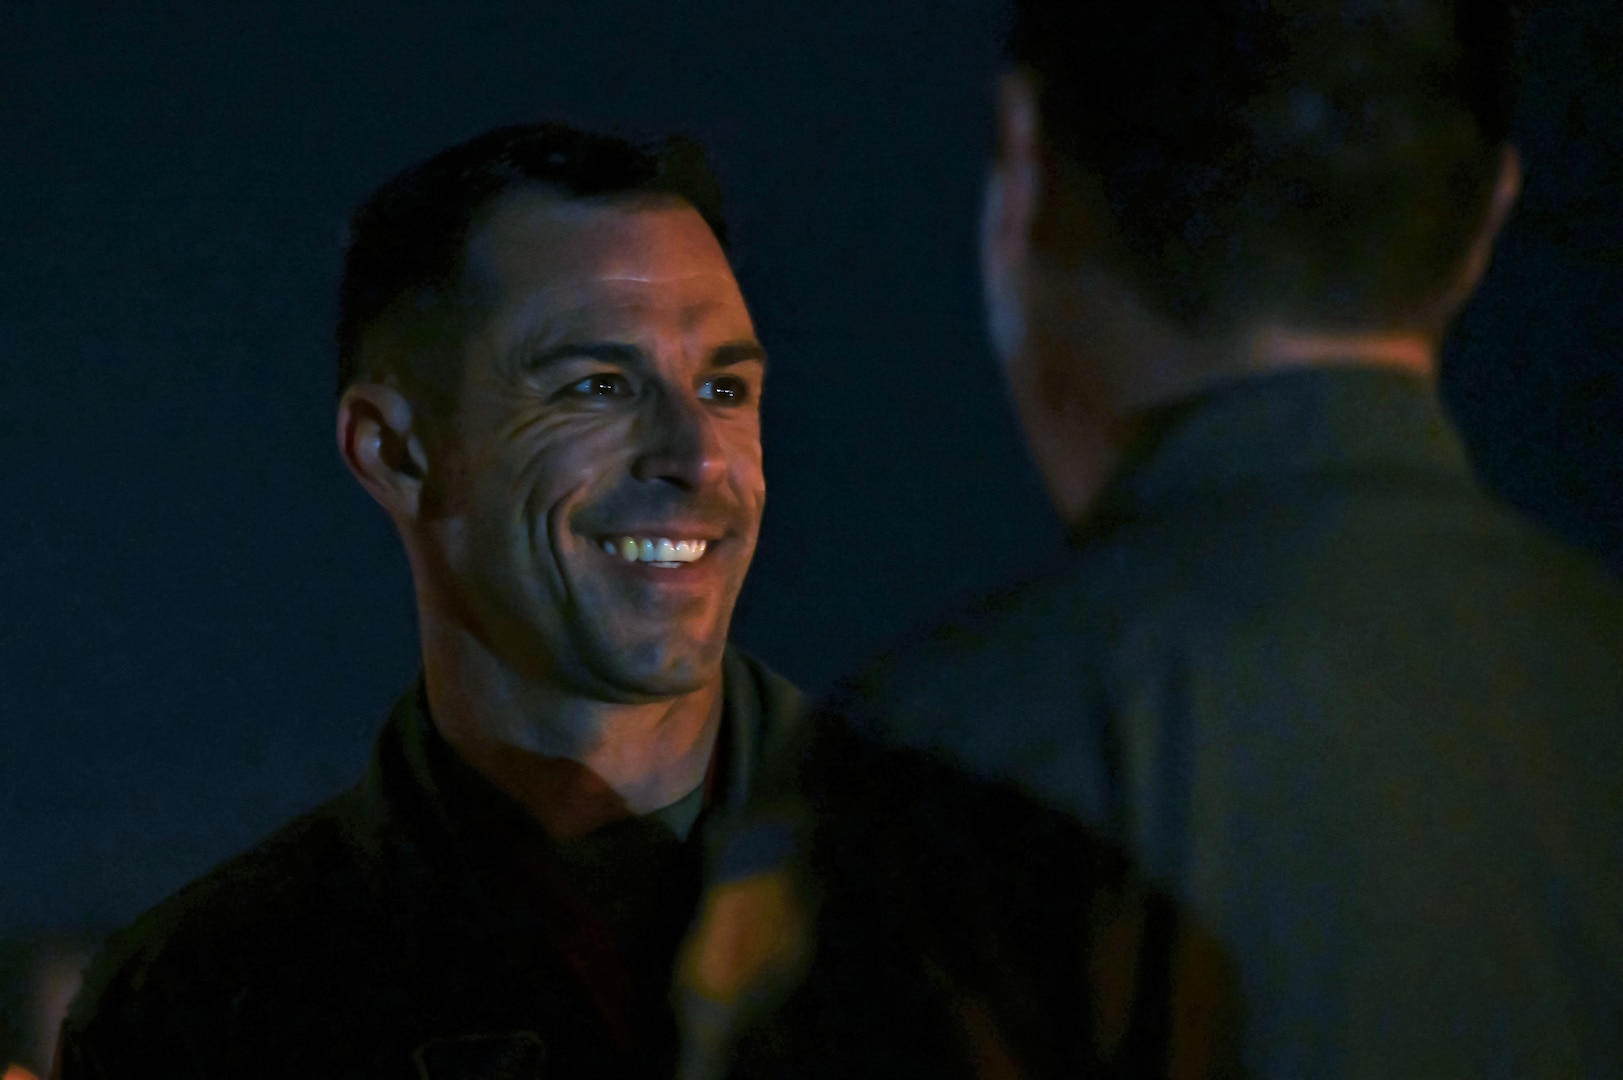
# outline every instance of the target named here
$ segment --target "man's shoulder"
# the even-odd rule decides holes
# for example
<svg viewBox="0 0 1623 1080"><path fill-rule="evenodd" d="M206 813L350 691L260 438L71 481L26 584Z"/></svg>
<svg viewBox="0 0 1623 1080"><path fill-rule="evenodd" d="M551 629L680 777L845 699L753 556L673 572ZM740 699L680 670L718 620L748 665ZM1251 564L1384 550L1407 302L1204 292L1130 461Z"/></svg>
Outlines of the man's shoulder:
<svg viewBox="0 0 1623 1080"><path fill-rule="evenodd" d="M1090 597L1108 577L1074 556L1010 586L987 591L954 612L893 643L836 690L829 709L884 744L930 752L980 776L1030 778L1058 753L1054 741L1085 736L1072 721L1079 707L1098 695L1112 621Z"/></svg>
<svg viewBox="0 0 1623 1080"><path fill-rule="evenodd" d="M131 1036L154 1046L176 1037L192 1045L224 1030L243 995L273 976L280 979L296 971L305 959L345 940L367 925L369 905L374 908L368 865L376 856L375 837L367 836L359 791L349 791L306 812L158 903L112 936L91 965L67 1025L70 1035L98 1046L115 1046Z"/></svg>
<svg viewBox="0 0 1623 1080"><path fill-rule="evenodd" d="M176 952L202 952L219 942L233 943L232 955L240 957L270 944L254 934L272 923L302 920L313 906L326 905L333 896L349 896L361 877L355 856L366 847L356 834L357 793L351 791L323 803L279 827L246 850L226 860L148 910L112 938L94 967L98 970L144 968L175 958Z"/></svg>
<svg viewBox="0 0 1623 1080"><path fill-rule="evenodd" d="M1598 560L1547 534L1487 497L1451 501L1395 500L1369 508L1335 498L1204 522L1144 521L1083 545L1058 564L1007 588L997 589L886 650L845 688L840 707L887 740L943 754L977 772L1025 777L1041 788L1056 762L1086 762L1102 775L1114 752L1110 720L1137 700L1154 698L1179 678L1220 684L1292 659L1351 670L1387 658L1400 641L1417 654L1441 659L1463 651L1526 662L1541 656L1569 699L1587 686L1593 698L1617 688L1615 653L1623 644L1623 587ZM1303 694L1310 686L1287 677L1272 683L1282 693ZM1074 774L1054 779L1063 790L1078 790Z"/></svg>
<svg viewBox="0 0 1623 1080"><path fill-rule="evenodd" d="M1559 623L1563 633L1615 642L1623 638L1623 583L1595 555L1575 548L1482 492L1461 489L1453 498L1330 496L1281 501L1277 506L1232 506L1194 520L1174 515L1139 520L1078 546L1059 563L1009 586L992 590L883 652L858 681L867 694L922 704L961 698L967 683L1084 693L1089 684L1127 672L1149 652L1191 658L1206 650L1221 655L1264 636L1290 647L1279 635L1294 623L1319 621L1328 613L1363 607L1396 620L1411 620L1423 608L1435 613L1434 631L1448 620L1482 619L1501 609L1507 620L1487 627L1488 636Z"/></svg>

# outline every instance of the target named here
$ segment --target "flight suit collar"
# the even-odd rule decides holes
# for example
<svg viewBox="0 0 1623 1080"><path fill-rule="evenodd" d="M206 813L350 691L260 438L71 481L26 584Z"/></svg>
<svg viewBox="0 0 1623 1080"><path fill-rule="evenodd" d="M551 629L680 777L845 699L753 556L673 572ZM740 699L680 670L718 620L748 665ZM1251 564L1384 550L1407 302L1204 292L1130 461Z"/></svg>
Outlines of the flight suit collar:
<svg viewBox="0 0 1623 1080"><path fill-rule="evenodd" d="M1111 532L1125 522L1199 501L1217 506L1232 495L1262 496L1306 485L1399 484L1475 490L1476 484L1465 447L1444 412L1431 380L1399 370L1359 365L1294 370L1235 379L1154 412L1147 419L1116 474L1072 530L1072 541L1079 545Z"/></svg>

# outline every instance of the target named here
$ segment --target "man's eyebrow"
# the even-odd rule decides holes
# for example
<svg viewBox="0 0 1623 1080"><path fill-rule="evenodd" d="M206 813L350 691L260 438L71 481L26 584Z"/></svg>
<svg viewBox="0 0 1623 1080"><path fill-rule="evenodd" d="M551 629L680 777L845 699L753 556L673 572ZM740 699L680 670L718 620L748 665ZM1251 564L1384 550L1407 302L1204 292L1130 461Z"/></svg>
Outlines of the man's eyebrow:
<svg viewBox="0 0 1623 1080"><path fill-rule="evenodd" d="M710 362L712 366L725 367L752 361L761 363L764 367L767 363L767 352L759 342L752 340L741 340L720 345L713 351Z"/></svg>
<svg viewBox="0 0 1623 1080"><path fill-rule="evenodd" d="M650 358L642 348L628 343L601 341L565 342L538 349L525 345L516 350L518 365L523 371L534 372L560 362L585 358L625 367L650 366ZM727 367L748 362L767 363L767 355L763 346L755 340L740 340L719 345L710 356L711 367Z"/></svg>
<svg viewBox="0 0 1623 1080"><path fill-rule="evenodd" d="M563 361L584 358L627 367L646 366L648 362L647 354L636 345L614 342L590 342L566 342L538 350L526 346L521 348L518 358L521 369L532 372Z"/></svg>

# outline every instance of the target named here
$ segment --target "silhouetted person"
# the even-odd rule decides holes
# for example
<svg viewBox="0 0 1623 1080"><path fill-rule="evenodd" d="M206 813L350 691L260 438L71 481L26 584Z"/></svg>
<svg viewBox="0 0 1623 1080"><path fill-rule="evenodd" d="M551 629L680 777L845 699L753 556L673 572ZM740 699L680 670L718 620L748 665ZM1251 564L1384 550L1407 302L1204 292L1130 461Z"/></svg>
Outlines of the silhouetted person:
<svg viewBox="0 0 1623 1080"><path fill-rule="evenodd" d="M1061 570L991 600L876 666L834 710L852 722L786 757L787 779L723 848L685 971L691 1076L710 1072L736 1038L738 1069L797 1076L786 1048L807 1031L854 1030L897 1053L939 1054L939 1042L884 1029L856 941L904 942L881 969L903 971L910 950L957 988L959 1053L979 1075L1066 1075L1083 1024L1031 1027L1043 996L1076 992L1045 969L1041 941L1073 961L1072 941L1049 930L1023 941L1019 926L1057 924L1085 898L1075 866L1031 856L1025 833L966 823L951 783L910 786L893 838L882 839L887 774L956 766L969 790L1015 791L1120 843L1237 965L1247 1071L1262 1077L1623 1077L1623 591L1593 560L1538 532L1483 491L1434 393L1439 343L1478 282L1519 188L1519 158L1509 145L1512 27L1503 5L1484 0L1016 2L980 238L989 326L1033 454L1075 545ZM929 882L908 912L864 912L853 896L906 889L896 878ZM1175 1030L1163 1061L1141 1060L1137 1070L1181 1069ZM1011 930L997 921L1011 906L1033 912Z"/></svg>
<svg viewBox="0 0 1623 1080"><path fill-rule="evenodd" d="M794 688L727 646L730 616L754 551L764 496L759 420L765 358L727 258L715 182L693 148L677 140L656 152L552 124L494 130L408 169L356 211L341 293L337 441L347 467L396 524L414 573L424 675L394 706L360 786L311 812L148 912L100 955L66 1025L57 1074L67 1080L136 1077L668 1076L676 1044L667 999L672 956L698 896L700 837L711 810L743 798L763 739L795 715Z"/></svg>

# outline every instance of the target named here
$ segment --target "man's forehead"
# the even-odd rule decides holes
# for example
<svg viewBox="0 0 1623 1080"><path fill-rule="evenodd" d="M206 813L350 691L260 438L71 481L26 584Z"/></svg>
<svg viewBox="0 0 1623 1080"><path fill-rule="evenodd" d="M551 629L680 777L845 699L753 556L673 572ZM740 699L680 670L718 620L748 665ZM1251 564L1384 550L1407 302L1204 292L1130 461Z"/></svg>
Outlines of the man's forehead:
<svg viewBox="0 0 1623 1080"><path fill-rule="evenodd" d="M661 284L610 280L595 285L534 291L505 304L495 329L519 333L532 340L550 339L635 338L645 333L675 332L733 336L753 334L746 310L741 304L699 293L680 293Z"/></svg>
<svg viewBox="0 0 1623 1080"><path fill-rule="evenodd" d="M470 237L465 281L492 319L485 325L500 350L519 340L535 345L571 339L639 339L650 333L698 333L706 337L751 338L754 330L726 256L704 219L690 205L674 197L603 200L567 200L549 192L525 190L504 195L491 206Z"/></svg>
<svg viewBox="0 0 1623 1080"><path fill-rule="evenodd" d="M730 284L734 278L724 252L701 214L676 196L643 196L600 199L566 199L544 189L526 188L503 193L483 214L469 238L467 271L486 285L533 288L577 288L616 282L676 285L689 278L717 277Z"/></svg>

